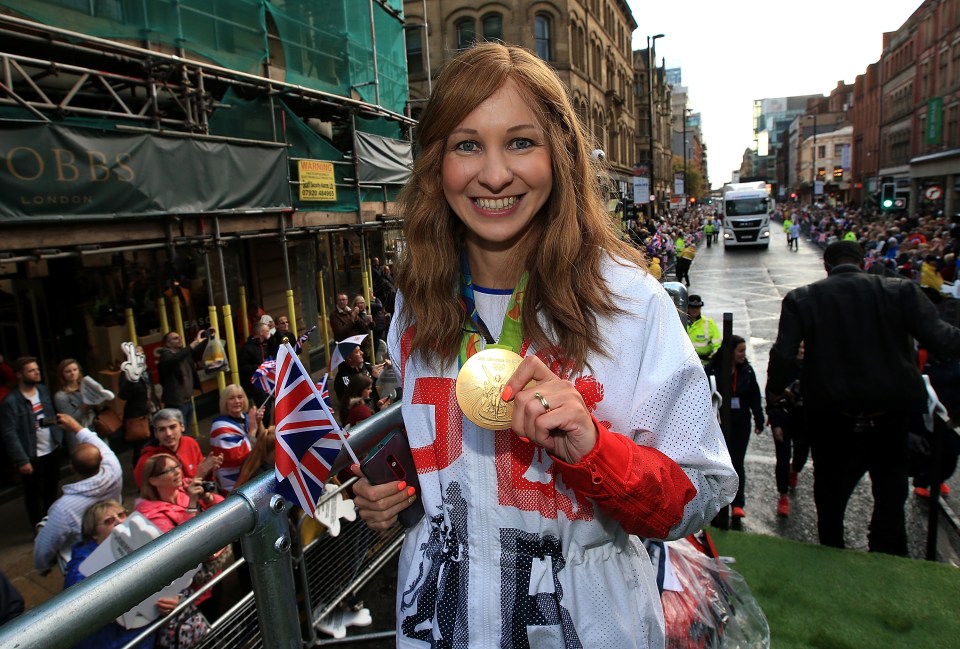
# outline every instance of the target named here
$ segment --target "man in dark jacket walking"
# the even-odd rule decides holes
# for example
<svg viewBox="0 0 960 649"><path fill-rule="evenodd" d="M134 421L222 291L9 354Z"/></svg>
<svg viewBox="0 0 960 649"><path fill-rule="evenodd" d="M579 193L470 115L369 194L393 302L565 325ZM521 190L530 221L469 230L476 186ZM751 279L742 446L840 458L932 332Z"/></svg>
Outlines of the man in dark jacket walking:
<svg viewBox="0 0 960 649"><path fill-rule="evenodd" d="M927 396L914 356L913 338L943 357L960 357L960 330L940 320L937 311L915 283L902 278L885 278L863 272L863 250L857 242L841 241L829 245L824 253L825 279L789 292L783 301L778 336L769 356L767 396L772 403L784 396L801 340L806 350L800 379L804 387L805 426L814 461L814 495L817 508L820 544L844 548L843 521L848 500L865 471L870 474L875 505L867 538L870 551L907 555L904 509L907 492L907 436L909 415L925 411Z"/></svg>

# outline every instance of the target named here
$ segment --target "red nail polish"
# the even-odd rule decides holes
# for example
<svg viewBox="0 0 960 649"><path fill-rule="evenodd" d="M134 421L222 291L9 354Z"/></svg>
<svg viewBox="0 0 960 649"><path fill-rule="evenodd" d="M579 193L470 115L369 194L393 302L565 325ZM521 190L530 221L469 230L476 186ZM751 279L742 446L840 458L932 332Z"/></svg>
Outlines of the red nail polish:
<svg viewBox="0 0 960 649"><path fill-rule="evenodd" d="M502 401L507 402L513 397L513 391L510 385L506 385L503 390L501 396Z"/></svg>
<svg viewBox="0 0 960 649"><path fill-rule="evenodd" d="M407 488L407 484L403 481L402 481L398 483L398 491L402 491Z"/></svg>
<svg viewBox="0 0 960 649"><path fill-rule="evenodd" d="M411 486L407 488L407 492L408 496L413 496L416 492L416 488Z"/></svg>

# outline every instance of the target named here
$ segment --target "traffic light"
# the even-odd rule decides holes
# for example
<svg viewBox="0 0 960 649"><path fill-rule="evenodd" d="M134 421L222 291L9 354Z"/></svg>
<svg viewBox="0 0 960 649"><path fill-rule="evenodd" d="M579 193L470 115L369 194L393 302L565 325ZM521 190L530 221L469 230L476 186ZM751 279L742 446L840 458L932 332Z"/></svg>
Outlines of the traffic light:
<svg viewBox="0 0 960 649"><path fill-rule="evenodd" d="M895 184L891 182L889 183L883 183L881 187L881 196L880 205L882 210L890 210L895 208Z"/></svg>
<svg viewBox="0 0 960 649"><path fill-rule="evenodd" d="M689 199L689 203L692 205L696 204L696 200L698 200L694 197L690 197Z"/></svg>

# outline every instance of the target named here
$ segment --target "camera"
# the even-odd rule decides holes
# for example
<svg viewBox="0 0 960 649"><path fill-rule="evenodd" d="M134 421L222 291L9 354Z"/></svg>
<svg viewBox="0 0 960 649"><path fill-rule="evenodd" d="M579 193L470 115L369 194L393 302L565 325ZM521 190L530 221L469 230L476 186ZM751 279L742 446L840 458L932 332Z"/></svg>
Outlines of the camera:
<svg viewBox="0 0 960 649"><path fill-rule="evenodd" d="M211 481L202 481L202 485L204 493L209 493L216 492L217 486L215 482Z"/></svg>
<svg viewBox="0 0 960 649"><path fill-rule="evenodd" d="M38 420L38 426L41 428L50 427L58 426L56 418L43 417Z"/></svg>
<svg viewBox="0 0 960 649"><path fill-rule="evenodd" d="M209 339L214 337L216 333L214 328L209 328L202 332L201 339Z"/></svg>

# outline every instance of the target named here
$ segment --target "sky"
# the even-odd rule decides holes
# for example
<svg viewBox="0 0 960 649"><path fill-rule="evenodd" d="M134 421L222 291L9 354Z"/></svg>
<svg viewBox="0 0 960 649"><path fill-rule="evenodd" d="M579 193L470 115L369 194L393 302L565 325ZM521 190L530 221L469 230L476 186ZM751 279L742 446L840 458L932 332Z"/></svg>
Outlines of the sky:
<svg viewBox="0 0 960 649"><path fill-rule="evenodd" d="M702 115L702 130L707 149L710 184L715 188L730 180L732 171L739 168L745 148L753 147L752 110L754 99L830 93L840 80L850 84L882 55L882 33L898 30L921 4L921 0L809 0L797 3L780 0L738 0L730 3L717 0L627 0L639 28L633 34L633 50L647 48L647 36L665 34L656 41L657 65L665 58L667 68L682 68L682 84L688 88L688 107Z"/></svg>

